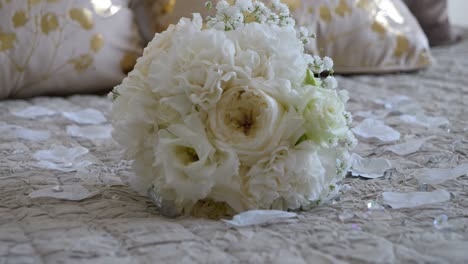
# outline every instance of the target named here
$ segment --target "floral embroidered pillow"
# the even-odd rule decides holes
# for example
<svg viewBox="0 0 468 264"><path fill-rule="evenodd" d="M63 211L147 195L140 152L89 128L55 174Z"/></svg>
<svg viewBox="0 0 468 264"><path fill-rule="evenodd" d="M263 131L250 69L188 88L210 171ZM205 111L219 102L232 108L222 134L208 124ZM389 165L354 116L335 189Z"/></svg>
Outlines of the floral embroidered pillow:
<svg viewBox="0 0 468 264"><path fill-rule="evenodd" d="M138 32L133 22L133 15L128 6L128 0L88 0L84 1L62 0L0 0L0 98L23 98L41 95L64 95L76 93L95 93L108 91L125 77L126 73L131 70L141 50Z"/></svg>
<svg viewBox="0 0 468 264"><path fill-rule="evenodd" d="M416 20L401 0L284 0L282 2L287 3L292 11L297 25L306 27L309 32L313 32L318 36L305 47L314 55L333 57L335 63L335 73L375 73L418 70L430 66L432 60L427 39ZM206 0L136 0L134 6L138 21L146 40L150 40L156 32L164 30L168 25L176 22L181 17L190 17L191 13L199 12L206 16L211 13L202 6Z"/></svg>

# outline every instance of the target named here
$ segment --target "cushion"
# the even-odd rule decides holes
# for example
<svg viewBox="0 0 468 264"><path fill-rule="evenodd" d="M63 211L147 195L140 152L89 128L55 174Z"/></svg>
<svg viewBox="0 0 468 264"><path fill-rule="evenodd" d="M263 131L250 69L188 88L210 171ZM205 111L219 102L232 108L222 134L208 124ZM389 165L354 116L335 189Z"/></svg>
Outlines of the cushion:
<svg viewBox="0 0 468 264"><path fill-rule="evenodd" d="M458 40L460 36L454 32L450 23L447 8L448 10L447 0L405 0L405 2L413 14L417 19L428 38L431 46L443 45L452 43Z"/></svg>
<svg viewBox="0 0 468 264"><path fill-rule="evenodd" d="M63 95L75 93L87 93L104 92L121 82L127 72L131 70L137 57L141 52L141 43L138 32L134 24L132 11L128 7L128 1L94 0L75 1L71 0L21 0L17 1L3 0L0 5L0 98L22 98L41 95Z"/></svg>
<svg viewBox="0 0 468 264"><path fill-rule="evenodd" d="M378 73L400 71L409 71L424 68L431 64L431 57L427 38L416 20L406 6L401 0L302 0L282 0L289 5L298 26L303 26L316 33L317 38L306 46L311 54L332 57L335 61L335 73ZM147 40L152 38L155 32L159 32L165 29L169 24L176 23L180 17L191 17L190 13L198 12L205 16L210 13L204 6L205 0L136 0L135 10L140 21L139 25L149 32L146 36Z"/></svg>

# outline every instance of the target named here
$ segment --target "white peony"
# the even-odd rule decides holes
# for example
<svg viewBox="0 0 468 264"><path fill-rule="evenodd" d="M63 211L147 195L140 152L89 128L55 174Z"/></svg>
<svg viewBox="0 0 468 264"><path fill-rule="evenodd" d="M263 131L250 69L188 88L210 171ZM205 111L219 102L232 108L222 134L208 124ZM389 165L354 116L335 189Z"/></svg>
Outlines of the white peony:
<svg viewBox="0 0 468 264"><path fill-rule="evenodd" d="M151 41L129 76L113 90L114 103L112 111L113 136L126 150L126 157L132 160L135 177L131 179L132 186L143 193L148 192L163 214L170 207L168 214L189 213L199 201L221 202L238 212L254 208L306 209L323 199L345 174L349 166L348 149L355 145L355 139L348 127L352 119L344 107L349 95L345 92L336 90L336 78L329 76L323 80L314 76L324 70L332 72L333 60L304 54L304 44L311 35L304 30L297 32L287 6L275 0L271 9L259 1L239 0L232 6L226 1L219 1L216 7L217 15L206 20L207 28L203 28L203 19L196 13L192 19L183 18Z"/></svg>

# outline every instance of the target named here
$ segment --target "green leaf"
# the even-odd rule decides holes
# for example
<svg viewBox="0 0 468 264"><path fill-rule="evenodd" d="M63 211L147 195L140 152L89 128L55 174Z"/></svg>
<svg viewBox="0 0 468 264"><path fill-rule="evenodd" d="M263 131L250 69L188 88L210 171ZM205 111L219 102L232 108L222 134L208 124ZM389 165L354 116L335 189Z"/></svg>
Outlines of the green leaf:
<svg viewBox="0 0 468 264"><path fill-rule="evenodd" d="M317 80L315 79L314 74L310 69L307 69L306 76L304 82L307 85L317 86L318 84L317 85Z"/></svg>

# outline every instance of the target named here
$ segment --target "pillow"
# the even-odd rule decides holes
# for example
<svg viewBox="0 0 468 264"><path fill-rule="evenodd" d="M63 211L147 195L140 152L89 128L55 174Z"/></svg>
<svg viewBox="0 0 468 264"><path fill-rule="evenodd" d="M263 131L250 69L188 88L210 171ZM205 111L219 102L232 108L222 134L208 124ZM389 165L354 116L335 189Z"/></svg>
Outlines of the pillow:
<svg viewBox="0 0 468 264"><path fill-rule="evenodd" d="M431 57L427 39L416 20L401 0L316 0L312 1L290 0L282 0L289 5L298 26L303 26L316 33L317 38L306 46L311 54L332 57L335 61L335 73L377 73L399 71L409 71L424 68L431 64ZM205 16L209 13L204 6L205 0L136 0L135 9L140 26L149 32L146 36L146 40L151 39L155 32L163 31L170 24L176 23L180 17L191 17L190 13L198 12Z"/></svg>
<svg viewBox="0 0 468 264"><path fill-rule="evenodd" d="M63 95L75 93L92 93L108 91L125 77L126 73L132 69L137 57L141 52L141 42L133 21L133 16L126 0L85 0L81 1L65 0L0 0L0 98L22 98L40 95Z"/></svg>
<svg viewBox="0 0 468 264"><path fill-rule="evenodd" d="M460 39L460 35L456 34L453 30L450 24L448 14L448 6L446 0L405 0L405 2L411 11L417 19L428 38L431 46L443 45L452 43Z"/></svg>

